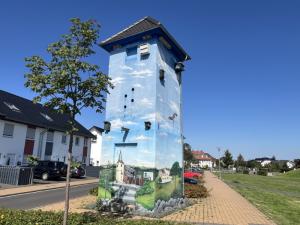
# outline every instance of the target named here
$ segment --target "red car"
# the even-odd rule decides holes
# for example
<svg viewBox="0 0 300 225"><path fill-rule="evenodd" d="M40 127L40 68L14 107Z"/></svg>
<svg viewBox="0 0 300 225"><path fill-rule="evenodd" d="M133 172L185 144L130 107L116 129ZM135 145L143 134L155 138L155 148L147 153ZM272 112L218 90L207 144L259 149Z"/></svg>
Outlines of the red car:
<svg viewBox="0 0 300 225"><path fill-rule="evenodd" d="M202 174L195 172L189 171L185 171L184 174L184 178L189 178L198 179L202 177Z"/></svg>

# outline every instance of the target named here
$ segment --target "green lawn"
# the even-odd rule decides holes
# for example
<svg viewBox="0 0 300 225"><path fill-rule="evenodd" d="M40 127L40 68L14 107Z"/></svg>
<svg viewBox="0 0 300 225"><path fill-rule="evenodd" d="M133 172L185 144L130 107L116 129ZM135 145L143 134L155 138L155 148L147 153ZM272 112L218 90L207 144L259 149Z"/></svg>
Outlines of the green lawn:
<svg viewBox="0 0 300 225"><path fill-rule="evenodd" d="M287 225L293 225L300 224L300 171L299 169L295 171L291 171L285 174L281 174L277 176L272 177L247 175L245 174L222 174L222 179L228 184L240 193L262 211L275 222L278 224Z"/></svg>
<svg viewBox="0 0 300 225"><path fill-rule="evenodd" d="M162 184L157 184L155 188L155 182L153 181L150 183L151 187L155 189L155 192L141 196L138 196L136 199L137 202L147 209L153 209L154 205L156 199L168 200L171 196L175 189L175 187L178 189L182 188L181 187L181 179L178 177L173 177L172 181L168 183Z"/></svg>
<svg viewBox="0 0 300 225"><path fill-rule="evenodd" d="M136 199L136 201L140 204L145 208L150 210L153 209L155 198L155 192L150 193L152 194L141 195L143 196L138 196ZM155 188L155 183L153 180L151 183L150 181L150 185L154 190Z"/></svg>

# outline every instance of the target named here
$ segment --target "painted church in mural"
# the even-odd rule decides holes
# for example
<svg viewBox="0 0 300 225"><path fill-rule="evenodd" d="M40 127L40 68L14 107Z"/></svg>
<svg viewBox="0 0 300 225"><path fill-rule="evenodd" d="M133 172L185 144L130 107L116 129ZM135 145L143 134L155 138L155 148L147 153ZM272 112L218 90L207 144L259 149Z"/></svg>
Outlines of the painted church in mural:
<svg viewBox="0 0 300 225"><path fill-rule="evenodd" d="M191 59L187 54L159 21L149 17L146 17L102 42L101 46L110 53L109 68L109 75L114 86L107 98L102 149L99 188L99 198L108 199L118 196L130 204L138 204L147 209L153 209L157 199L166 200L172 197L183 197L183 181L182 174L183 158L182 147L183 143L181 103L181 76L184 69L183 61Z"/></svg>

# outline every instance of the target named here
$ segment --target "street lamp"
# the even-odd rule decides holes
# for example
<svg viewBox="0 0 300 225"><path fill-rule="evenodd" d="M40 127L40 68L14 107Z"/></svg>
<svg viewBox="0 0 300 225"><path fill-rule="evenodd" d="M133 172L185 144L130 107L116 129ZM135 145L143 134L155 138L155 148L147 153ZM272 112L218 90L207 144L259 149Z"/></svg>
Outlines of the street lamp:
<svg viewBox="0 0 300 225"><path fill-rule="evenodd" d="M221 174L220 163L221 153L220 155L221 150L218 146L217 150L218 148L219 156L219 178L221 181Z"/></svg>

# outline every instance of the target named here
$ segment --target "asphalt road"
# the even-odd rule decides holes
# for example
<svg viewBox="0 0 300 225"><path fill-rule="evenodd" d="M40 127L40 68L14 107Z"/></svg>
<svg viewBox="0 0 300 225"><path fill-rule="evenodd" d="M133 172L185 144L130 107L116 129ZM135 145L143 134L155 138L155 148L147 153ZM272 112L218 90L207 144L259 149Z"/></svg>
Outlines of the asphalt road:
<svg viewBox="0 0 300 225"><path fill-rule="evenodd" d="M55 189L24 194L20 194L11 196L4 197L0 197L0 208L5 208L26 209L30 209L42 206L49 204L63 201L65 197L65 189L63 188L58 188L60 189ZM71 188L70 195L70 199L83 196L88 194L88 191L92 188L97 186L97 182L93 184L88 184L72 187Z"/></svg>

